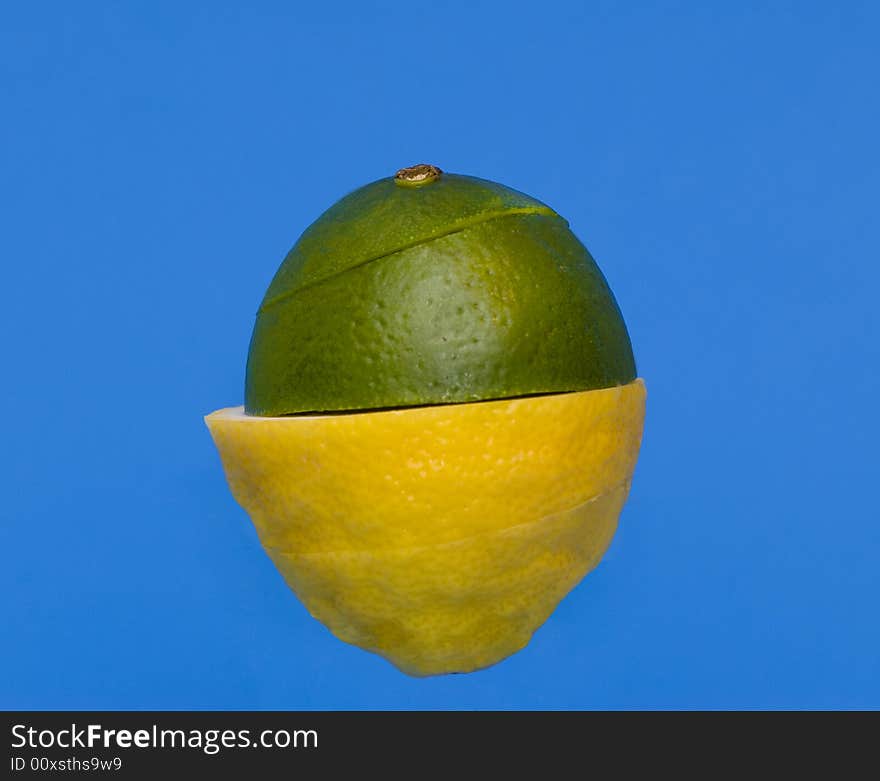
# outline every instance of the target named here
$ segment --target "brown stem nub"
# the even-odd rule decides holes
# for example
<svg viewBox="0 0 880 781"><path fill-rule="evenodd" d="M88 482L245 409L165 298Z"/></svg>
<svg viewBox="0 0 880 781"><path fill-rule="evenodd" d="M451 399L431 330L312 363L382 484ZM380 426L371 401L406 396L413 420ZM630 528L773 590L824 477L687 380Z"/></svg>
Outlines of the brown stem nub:
<svg viewBox="0 0 880 781"><path fill-rule="evenodd" d="M397 171L394 178L396 183L403 186L418 186L430 183L437 180L443 172L438 167L427 164L419 164L409 167L403 168Z"/></svg>

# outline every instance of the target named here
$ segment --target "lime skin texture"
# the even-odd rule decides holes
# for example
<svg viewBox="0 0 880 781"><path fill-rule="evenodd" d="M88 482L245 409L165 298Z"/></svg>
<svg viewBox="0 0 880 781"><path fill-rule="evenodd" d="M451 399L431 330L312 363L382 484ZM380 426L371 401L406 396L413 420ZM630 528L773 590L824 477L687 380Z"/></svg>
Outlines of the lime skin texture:
<svg viewBox="0 0 880 781"><path fill-rule="evenodd" d="M309 412L354 411L467 402L614 387L634 381L636 373L631 344L620 310L597 264L563 219L542 202L496 183L472 177L445 173L413 187L390 176L362 187L337 202L306 230L280 266L259 309L249 349L245 387L245 412L252 416L279 416Z"/></svg>

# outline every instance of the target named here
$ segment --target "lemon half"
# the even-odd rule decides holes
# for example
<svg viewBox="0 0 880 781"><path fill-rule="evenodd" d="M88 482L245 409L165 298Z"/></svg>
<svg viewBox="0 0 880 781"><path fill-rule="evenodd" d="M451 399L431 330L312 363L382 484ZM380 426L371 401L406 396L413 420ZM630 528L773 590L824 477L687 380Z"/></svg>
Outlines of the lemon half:
<svg viewBox="0 0 880 781"><path fill-rule="evenodd" d="M381 655L408 674L420 676L471 671L494 664L524 647L564 596L598 563L611 541L630 485L642 437L646 392L642 379L618 387L511 399L344 414L261 417L246 415L241 407L218 410L205 418L220 454L232 494L250 516L269 556L310 613L342 640Z"/></svg>

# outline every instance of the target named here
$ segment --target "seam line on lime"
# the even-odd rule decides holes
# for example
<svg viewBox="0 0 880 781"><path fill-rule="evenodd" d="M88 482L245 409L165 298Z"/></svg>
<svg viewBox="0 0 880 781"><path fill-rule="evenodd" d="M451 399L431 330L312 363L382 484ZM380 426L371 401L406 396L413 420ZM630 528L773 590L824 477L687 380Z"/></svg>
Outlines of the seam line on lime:
<svg viewBox="0 0 880 781"><path fill-rule="evenodd" d="M416 246L420 246L484 223L511 216L532 215L554 217L568 223L549 207L535 207L514 208L484 213L468 219L459 221L448 229L421 238L415 241L404 244L378 255L369 257L333 274L317 279L284 292L261 304L257 313L265 311L304 291L338 277L346 273Z"/></svg>

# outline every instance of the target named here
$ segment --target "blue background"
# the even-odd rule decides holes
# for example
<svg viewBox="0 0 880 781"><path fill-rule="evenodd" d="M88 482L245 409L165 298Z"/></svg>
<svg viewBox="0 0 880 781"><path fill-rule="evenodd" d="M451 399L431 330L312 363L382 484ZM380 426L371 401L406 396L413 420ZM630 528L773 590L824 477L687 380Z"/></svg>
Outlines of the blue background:
<svg viewBox="0 0 880 781"><path fill-rule="evenodd" d="M0 18L3 400L0 537L0 708L843 708L880 706L880 534L877 505L880 123L877 3L468 3L246 3L8 3ZM241 402L244 363L255 310L272 274L300 232L337 197L420 160L505 183L542 199L566 216L605 271L626 318L650 398L643 452L619 533L604 563L569 596L523 652L482 673L421 680L404 677L382 659L333 639L284 586L226 485L202 414Z"/></svg>

